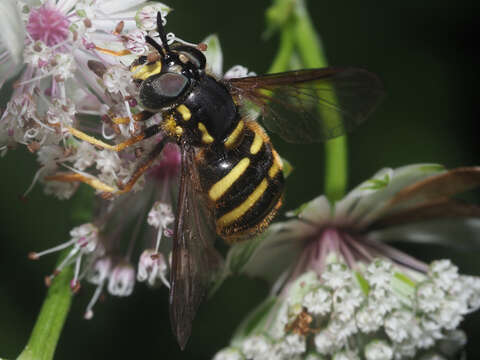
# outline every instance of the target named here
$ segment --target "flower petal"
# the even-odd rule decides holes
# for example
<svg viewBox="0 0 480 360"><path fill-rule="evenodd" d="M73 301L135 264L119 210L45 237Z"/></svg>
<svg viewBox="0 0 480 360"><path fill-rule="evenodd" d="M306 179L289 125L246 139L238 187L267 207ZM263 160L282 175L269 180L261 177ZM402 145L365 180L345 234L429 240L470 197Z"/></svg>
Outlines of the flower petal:
<svg viewBox="0 0 480 360"><path fill-rule="evenodd" d="M444 198L449 198L457 194L464 192L480 185L480 167L462 167L439 174L417 182L405 188L399 192L392 198L387 206L390 207L389 212L397 211L413 205Z"/></svg>
<svg viewBox="0 0 480 360"><path fill-rule="evenodd" d="M318 197L307 203L300 213L298 218L313 222L317 224L326 222L331 219L332 214L332 210L329 201L326 196L323 195Z"/></svg>
<svg viewBox="0 0 480 360"><path fill-rule="evenodd" d="M465 217L480 218L480 207L459 201L453 200L441 200L439 201L433 201L419 205L415 207L406 209L384 217L370 226L370 228L382 228L387 226L391 226L422 221L427 221L432 219Z"/></svg>
<svg viewBox="0 0 480 360"><path fill-rule="evenodd" d="M387 169L382 170L373 176L373 178L359 185L353 190L342 200L337 203L335 212L337 217L347 217L357 223L357 225L365 225L377 218L391 199L393 197L404 188L426 178L444 171L444 167L436 164L416 164L402 167L396 169L392 172Z"/></svg>
<svg viewBox="0 0 480 360"><path fill-rule="evenodd" d="M25 31L23 22L17 8L17 2L14 0L4 0L0 2L0 14L2 14L2 20L0 23L0 88L5 80L16 75L22 66L22 56L24 44Z"/></svg>
<svg viewBox="0 0 480 360"><path fill-rule="evenodd" d="M368 238L374 241L385 242L394 242L398 241L428 244L432 243L449 246L454 246L464 250L480 249L480 219L476 218L453 218L447 220L443 219L439 219L422 222L391 227L369 233Z"/></svg>
<svg viewBox="0 0 480 360"><path fill-rule="evenodd" d="M207 49L205 55L207 60L207 64L208 70L216 76L216 77L221 78L223 69L223 56L221 47L219 39L216 34L212 34L202 41L207 45Z"/></svg>
<svg viewBox="0 0 480 360"><path fill-rule="evenodd" d="M311 232L312 227L306 223L296 220L292 220L284 223L279 223L271 225L267 232L246 243L240 243L231 248L227 257L226 266L231 273L243 273L255 277L260 277L271 282L275 281L293 262L299 254L303 245L302 239L306 233Z"/></svg>

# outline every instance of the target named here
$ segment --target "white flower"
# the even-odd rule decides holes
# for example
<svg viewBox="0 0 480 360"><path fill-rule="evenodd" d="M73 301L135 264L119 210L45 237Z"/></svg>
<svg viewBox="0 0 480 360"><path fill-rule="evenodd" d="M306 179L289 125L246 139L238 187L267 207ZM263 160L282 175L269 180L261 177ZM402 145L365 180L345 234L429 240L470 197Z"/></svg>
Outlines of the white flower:
<svg viewBox="0 0 480 360"><path fill-rule="evenodd" d="M121 165L121 161L117 153L107 150L104 150L97 152L97 156L95 161L96 163L96 168L106 175L110 175L114 176L120 169Z"/></svg>
<svg viewBox="0 0 480 360"><path fill-rule="evenodd" d="M273 293L279 294L275 305L256 326L250 323L251 335L260 333L275 339L275 347L291 349L292 353L303 358L313 352L329 359L394 359L413 358L428 349L441 354L452 330L457 328L466 314L479 308L480 278L460 275L457 267L447 260L435 261L428 265L390 246L386 241L408 239L446 239L448 232L458 231L473 238L463 237L464 242L473 241L480 228L477 208L458 204L438 210L439 198L449 206L447 198L478 184L478 168L463 168L448 172L435 165L416 165L393 170L384 169L349 193L343 200L331 205L325 197L317 198L289 215L294 219L273 225L261 241L253 240L250 246L239 245L231 250L227 259L227 271L240 271L229 265L241 258L240 270L251 275L264 276L273 282ZM430 226L421 224L422 219L427 223L440 215L441 225L446 222L441 216L448 218L448 227L438 228L439 221ZM294 346L287 340L293 336L305 338L305 349ZM240 336L234 340L235 345L243 344ZM456 244L459 240L453 233L453 239ZM465 220L470 213L473 218Z"/></svg>
<svg viewBox="0 0 480 360"><path fill-rule="evenodd" d="M368 344L365 348L365 356L366 360L391 360L393 357L393 350L385 341L374 340Z"/></svg>
<svg viewBox="0 0 480 360"><path fill-rule="evenodd" d="M135 271L132 265L125 263L117 264L113 269L109 279L108 288L109 293L113 295L122 297L125 296L129 296L133 291L134 286L135 282Z"/></svg>
<svg viewBox="0 0 480 360"><path fill-rule="evenodd" d="M81 142L75 150L75 155L74 167L79 170L83 171L94 164L97 156L97 152L94 147L90 144L86 142Z"/></svg>
<svg viewBox="0 0 480 360"><path fill-rule="evenodd" d="M213 359L214 360L245 360L245 359L241 354L241 353L238 349L232 348L227 348L217 353Z"/></svg>
<svg viewBox="0 0 480 360"><path fill-rule="evenodd" d="M171 205L164 203L160 202L156 202L153 206L148 215L147 222L151 225L157 228L166 229L174 220L174 216Z"/></svg>
<svg viewBox="0 0 480 360"><path fill-rule="evenodd" d="M245 357L249 359L251 358L255 359L256 358L267 358L267 356L271 351L272 346L271 341L264 336L260 335L255 335L244 340L242 344L241 350Z"/></svg>
<svg viewBox="0 0 480 360"><path fill-rule="evenodd" d="M156 284L159 280L163 283L168 287L171 287L166 277L167 272L168 268L164 255L161 253L159 253L153 249L147 249L141 254L138 265L137 280L141 282L146 281L152 286Z"/></svg>
<svg viewBox="0 0 480 360"><path fill-rule="evenodd" d="M324 288L321 287L317 289L310 292L304 297L303 301L303 305L309 313L316 315L325 315L331 311L332 303L332 296L331 292Z"/></svg>

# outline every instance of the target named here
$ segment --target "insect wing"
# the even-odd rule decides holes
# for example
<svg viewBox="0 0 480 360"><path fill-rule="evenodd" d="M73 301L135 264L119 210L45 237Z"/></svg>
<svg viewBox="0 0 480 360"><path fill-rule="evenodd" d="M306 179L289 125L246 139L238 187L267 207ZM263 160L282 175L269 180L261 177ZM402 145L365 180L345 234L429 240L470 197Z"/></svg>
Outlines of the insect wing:
<svg viewBox="0 0 480 360"><path fill-rule="evenodd" d="M199 191L199 182L197 170L194 161L194 150L183 145L181 147L181 176L176 221L175 221L171 277L170 302L170 314L172 329L182 350L190 335L194 317L210 283L212 276L221 264L221 258L213 246L216 235L215 228L211 223L214 219L210 215L207 207L203 205L202 195Z"/></svg>
<svg viewBox="0 0 480 360"><path fill-rule="evenodd" d="M229 80L230 87L232 94L241 100L249 108L253 107L258 109L262 115L264 124L267 129L281 136L284 140L294 143L307 143L323 141L339 136L351 130L364 121L379 103L384 93L382 85L377 76L365 70L356 68L326 68L322 69L300 70L268 75L233 79Z"/></svg>

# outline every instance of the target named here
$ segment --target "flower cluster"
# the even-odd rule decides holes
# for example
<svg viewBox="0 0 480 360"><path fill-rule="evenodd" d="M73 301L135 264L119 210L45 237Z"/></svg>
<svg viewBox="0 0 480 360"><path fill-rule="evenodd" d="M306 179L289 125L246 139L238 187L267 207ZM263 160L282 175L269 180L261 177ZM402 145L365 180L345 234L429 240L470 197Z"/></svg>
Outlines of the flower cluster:
<svg viewBox="0 0 480 360"><path fill-rule="evenodd" d="M172 229L180 163L179 148L173 143L166 144L159 156L152 156L152 150L164 139L161 133L137 143L144 130L163 121L161 112L145 121L138 121L137 116L144 110L137 100L138 90L130 66L140 56L159 55L145 40L147 35L160 42L157 31L157 13L164 25L171 8L161 3L147 3L143 0L124 1L120 0L42 0L37 3L9 0L0 6L11 15L12 23L7 22L0 38L0 84L23 70L13 85L13 93L0 119L0 151L2 155L19 144L25 145L36 156L40 166L24 196L39 182L43 184L44 191L61 199L68 199L74 194L80 181L92 186L103 195L97 202L97 213L92 222L72 228L69 241L47 250L30 253L29 257L34 260L57 251L68 249L68 255L45 280L48 286L54 277L66 267L73 264L75 270L71 285L72 291L77 292L83 282L92 283L96 289L85 313L85 318L92 319L94 305L105 290L115 296L128 296L133 292L135 281L146 282L150 287L162 284L169 287ZM209 36L197 47L206 53L209 73L222 78L222 54L217 36ZM243 66L236 66L224 75L228 78L250 74ZM187 43L169 32L166 37L169 44L176 42ZM137 175L136 171L148 162L148 171ZM128 193L121 191L130 180L133 184ZM135 146L121 146L135 142Z"/></svg>
<svg viewBox="0 0 480 360"><path fill-rule="evenodd" d="M456 329L464 315L480 308L480 278L459 275L456 268L447 260L432 262L427 274L409 273L388 261L377 259L361 270L353 271L332 256L325 270L320 276L313 272L306 273L299 277L289 289L283 302L279 303L270 327L263 333L249 336L216 355L215 360L240 359L321 359L325 357L336 359L365 359L370 360L410 358L421 355L426 359L437 351L445 352L445 348L431 349L438 342L456 340L447 350L453 352L464 345L464 336ZM235 353L239 356L228 355Z"/></svg>
<svg viewBox="0 0 480 360"><path fill-rule="evenodd" d="M131 1L107 1L85 0L74 2L64 0L42 1L37 5L9 0L10 12L18 17L15 25L24 31L14 33L24 35L24 39L17 39L22 48L23 72L14 84L14 91L0 120L0 150L2 154L17 144L26 145L30 151L36 153L41 167L35 176L32 185L38 181L45 182L45 191L62 199L70 197L78 186L73 182L57 181L51 177L61 170L74 172L89 177L91 182L100 181L115 188L129 178L140 154L138 149L135 157L133 150L126 150L123 156L107 150L99 150L89 143L75 138L70 134L72 128L119 143L139 134L146 125L133 121L133 115L142 110L134 98L138 90L134 85L128 66L139 55L148 54L149 49L144 36L155 31L157 11L164 20L170 9L161 3L150 5L141 0ZM14 64L18 63L17 49L12 49L11 43L5 43L3 51L4 67L1 76L14 75ZM142 144L145 153L156 144L154 140ZM92 71L91 62L102 65L103 72ZM113 118L126 118L121 124L114 123ZM92 119L89 115L102 116L102 121ZM140 181L134 190L142 188Z"/></svg>
<svg viewBox="0 0 480 360"><path fill-rule="evenodd" d="M268 279L273 282L272 292L278 296L268 306L264 304L240 327L230 346L217 354L214 360L255 359L365 359L369 360L418 358L427 359L451 357L465 344L465 335L460 331L456 330L465 315L480 308L480 277L459 275L457 267L447 260L435 261L428 265L388 245L388 241L395 240L414 241L418 239L443 242L446 235L454 237L457 242L467 244L474 240L480 224L477 208L470 204L461 203L448 197L478 185L477 168L461 168L447 172L440 166L423 164L394 169L385 169L357 187L344 198L333 205L324 197L319 197L291 214L295 219L272 225L265 238L247 245L241 244L232 250L227 261L227 272L238 271ZM459 241L455 232L469 228L468 235Z"/></svg>

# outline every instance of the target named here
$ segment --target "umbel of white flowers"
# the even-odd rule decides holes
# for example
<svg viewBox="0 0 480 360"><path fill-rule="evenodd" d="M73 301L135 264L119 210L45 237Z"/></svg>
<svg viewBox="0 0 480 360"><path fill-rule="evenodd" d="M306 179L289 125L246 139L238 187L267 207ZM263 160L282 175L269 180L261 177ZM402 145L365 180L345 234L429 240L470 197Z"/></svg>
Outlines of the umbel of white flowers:
<svg viewBox="0 0 480 360"><path fill-rule="evenodd" d="M480 307L480 277L460 275L457 268L448 260L435 261L428 265L388 245L391 240L449 243L478 248L477 240L480 229L480 212L477 206L453 200L452 196L480 184L480 168L463 168L447 171L438 165L421 164L394 169L384 169L357 187L343 199L331 205L323 195L290 214L294 218L286 222L274 224L264 237L237 246L230 251L227 260L226 274L240 272L269 279L273 283L271 296L240 325L229 347L215 355L214 360L260 359L356 359L379 360L402 359L442 359L454 357L466 342L465 334L457 329L464 316Z"/></svg>

